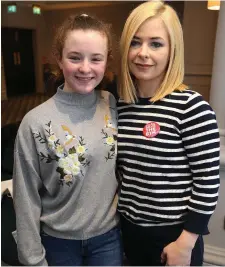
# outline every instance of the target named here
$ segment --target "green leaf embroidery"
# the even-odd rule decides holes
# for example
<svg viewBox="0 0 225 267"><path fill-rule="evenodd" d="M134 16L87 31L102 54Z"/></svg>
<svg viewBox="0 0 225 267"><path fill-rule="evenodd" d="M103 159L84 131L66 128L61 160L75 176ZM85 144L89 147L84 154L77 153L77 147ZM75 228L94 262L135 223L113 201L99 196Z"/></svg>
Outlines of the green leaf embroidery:
<svg viewBox="0 0 225 267"><path fill-rule="evenodd" d="M82 162L85 160L85 159L84 155L79 155L78 158L79 161Z"/></svg>
<svg viewBox="0 0 225 267"><path fill-rule="evenodd" d="M57 167L56 171L61 174L62 177L64 177L64 172L62 168L58 167Z"/></svg>
<svg viewBox="0 0 225 267"><path fill-rule="evenodd" d="M76 149L73 145L73 147L69 149L69 154L75 154L76 153Z"/></svg>
<svg viewBox="0 0 225 267"><path fill-rule="evenodd" d="M108 138L108 134L102 129L101 133L104 135L103 139Z"/></svg>
<svg viewBox="0 0 225 267"><path fill-rule="evenodd" d="M55 160L56 161L58 161L59 157L55 156L55 158L51 157L51 155L49 154L47 154L47 157L44 153L40 152L40 154L38 154L41 158L41 160L46 160L46 163L50 163Z"/></svg>
<svg viewBox="0 0 225 267"><path fill-rule="evenodd" d="M115 135L113 135L114 140L117 141L117 136Z"/></svg>
<svg viewBox="0 0 225 267"><path fill-rule="evenodd" d="M47 143L47 139L42 137L40 132L36 133L33 133L34 138L39 139L39 142L42 143Z"/></svg>
<svg viewBox="0 0 225 267"><path fill-rule="evenodd" d="M50 122L46 124L50 129L51 126L51 121L48 121Z"/></svg>
<svg viewBox="0 0 225 267"><path fill-rule="evenodd" d="M83 146L87 145L84 143L84 140L82 136L79 136L79 140L80 138L79 143L81 146Z"/></svg>

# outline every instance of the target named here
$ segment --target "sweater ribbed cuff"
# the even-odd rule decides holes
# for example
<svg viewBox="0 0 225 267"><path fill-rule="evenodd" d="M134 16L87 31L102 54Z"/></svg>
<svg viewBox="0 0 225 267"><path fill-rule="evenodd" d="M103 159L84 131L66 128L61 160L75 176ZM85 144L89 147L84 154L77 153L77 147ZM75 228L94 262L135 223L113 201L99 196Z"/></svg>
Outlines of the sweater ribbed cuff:
<svg viewBox="0 0 225 267"><path fill-rule="evenodd" d="M189 211L186 218L184 226L184 229L188 231L196 234L205 235L209 234L208 225L209 220L211 216L212 215L206 215L191 211Z"/></svg>

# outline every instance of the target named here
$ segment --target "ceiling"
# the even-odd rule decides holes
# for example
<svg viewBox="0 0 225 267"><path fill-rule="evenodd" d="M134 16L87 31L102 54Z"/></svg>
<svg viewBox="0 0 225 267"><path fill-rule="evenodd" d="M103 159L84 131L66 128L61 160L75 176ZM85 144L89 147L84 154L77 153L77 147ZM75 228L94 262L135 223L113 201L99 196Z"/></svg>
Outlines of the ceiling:
<svg viewBox="0 0 225 267"><path fill-rule="evenodd" d="M24 6L29 7L35 4L35 5L39 5L42 9L43 10L55 10L64 9L77 8L84 7L103 6L108 6L108 5L129 3L130 1L84 1L12 1L2 1L0 2L4 5L12 3L16 3L19 6Z"/></svg>

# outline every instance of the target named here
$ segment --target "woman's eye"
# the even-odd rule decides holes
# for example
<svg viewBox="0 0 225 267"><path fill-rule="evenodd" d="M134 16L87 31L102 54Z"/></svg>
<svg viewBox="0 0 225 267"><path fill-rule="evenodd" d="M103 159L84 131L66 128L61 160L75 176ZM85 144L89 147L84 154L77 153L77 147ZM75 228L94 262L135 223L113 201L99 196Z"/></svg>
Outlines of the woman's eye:
<svg viewBox="0 0 225 267"><path fill-rule="evenodd" d="M137 40L132 40L130 46L133 47L140 45L140 42L136 41Z"/></svg>
<svg viewBox="0 0 225 267"><path fill-rule="evenodd" d="M153 48L159 48L163 46L163 44L159 42L152 42L151 45Z"/></svg>

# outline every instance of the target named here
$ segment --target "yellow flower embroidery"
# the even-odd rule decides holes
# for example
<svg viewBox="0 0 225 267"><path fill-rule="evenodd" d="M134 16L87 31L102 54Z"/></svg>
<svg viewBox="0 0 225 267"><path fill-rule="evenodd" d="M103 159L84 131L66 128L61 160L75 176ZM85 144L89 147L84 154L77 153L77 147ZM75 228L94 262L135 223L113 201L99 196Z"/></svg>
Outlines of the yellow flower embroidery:
<svg viewBox="0 0 225 267"><path fill-rule="evenodd" d="M77 153L81 154L85 152L85 150L84 146L79 145L77 148Z"/></svg>
<svg viewBox="0 0 225 267"><path fill-rule="evenodd" d="M110 136L106 138L106 142L108 145L112 145L114 141L114 138Z"/></svg>
<svg viewBox="0 0 225 267"><path fill-rule="evenodd" d="M57 138L54 134L52 135L48 138L48 142L53 143L58 140L57 139Z"/></svg>

